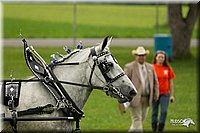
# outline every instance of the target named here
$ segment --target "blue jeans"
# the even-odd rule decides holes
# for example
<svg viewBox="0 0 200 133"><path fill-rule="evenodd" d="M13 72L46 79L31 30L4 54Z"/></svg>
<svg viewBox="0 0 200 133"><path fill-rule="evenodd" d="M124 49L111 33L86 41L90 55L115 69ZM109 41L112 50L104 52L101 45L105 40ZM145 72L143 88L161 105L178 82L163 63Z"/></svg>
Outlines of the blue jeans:
<svg viewBox="0 0 200 133"><path fill-rule="evenodd" d="M156 123L165 124L165 119L166 121L168 107L169 101L169 94L163 94L159 96L159 100L156 102L153 98L152 107L152 114L151 121L152 123ZM160 118L158 122L158 118L159 104L160 106L160 111L161 109Z"/></svg>

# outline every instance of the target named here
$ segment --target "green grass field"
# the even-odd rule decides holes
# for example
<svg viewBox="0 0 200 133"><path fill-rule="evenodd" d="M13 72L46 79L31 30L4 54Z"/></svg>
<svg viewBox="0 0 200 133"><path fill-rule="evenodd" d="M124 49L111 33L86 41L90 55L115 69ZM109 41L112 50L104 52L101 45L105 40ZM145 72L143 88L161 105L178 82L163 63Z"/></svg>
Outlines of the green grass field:
<svg viewBox="0 0 200 133"><path fill-rule="evenodd" d="M146 38L152 38L156 32L156 5L98 5L94 4L90 5L83 4L79 4L77 7L77 14L76 18L77 28L77 37L103 37L106 35L110 35L116 37L123 37ZM3 4L3 38L18 38L19 32L22 32L25 37L36 38L69 38L74 36L73 31L73 5L69 4ZM167 22L167 7L163 5L164 6L159 6L159 33L169 33L170 31ZM197 38L197 23L193 32L193 38ZM186 14L187 8L183 8L184 14Z"/></svg>
<svg viewBox="0 0 200 133"><path fill-rule="evenodd" d="M177 77L174 79L175 97L175 102L169 105L168 116L166 122L166 126L165 130L170 131L197 132L199 121L198 117L197 102L197 66L197 49L191 47L192 57L184 59L174 60L171 64ZM84 110L86 117L81 120L81 128L82 132L87 131L122 131L126 132L128 130L131 123L130 115L128 111L122 116L120 114L118 108L118 104L116 100L105 95L107 94L100 91L94 90L91 95L83 110ZM12 72L15 78L20 79L33 75L27 67L24 60L22 47L3 47L3 65L4 69L3 78L9 78L10 73ZM125 64L133 60L133 58L129 52L136 47L111 47L111 51L118 61L121 67L123 68ZM65 54L61 47L51 47L47 48L43 47L36 47L35 49L39 52L46 61L49 62L50 54L58 51L59 52ZM189 128L181 126L174 126L170 124L170 119L183 119L186 118L191 118L195 121L195 126L190 126ZM151 131L150 116L151 118L151 107L147 119L144 124L144 131ZM153 58L153 48L149 48L151 53L147 58L147 62L151 62Z"/></svg>

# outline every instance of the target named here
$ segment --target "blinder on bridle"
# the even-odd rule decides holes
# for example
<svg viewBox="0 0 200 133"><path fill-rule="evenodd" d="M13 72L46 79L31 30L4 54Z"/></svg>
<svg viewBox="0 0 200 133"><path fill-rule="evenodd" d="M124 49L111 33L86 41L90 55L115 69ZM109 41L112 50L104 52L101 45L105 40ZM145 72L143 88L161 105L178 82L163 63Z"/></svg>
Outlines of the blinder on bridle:
<svg viewBox="0 0 200 133"><path fill-rule="evenodd" d="M119 97L123 99L126 97L121 93L119 88L115 86L112 85L113 81L114 82L121 77L125 75L124 72L121 73L113 78L109 77L108 74L109 73L111 69L114 65L112 62L108 62L106 58L108 56L112 56L114 61L117 63L117 62L109 51L104 51L97 55L95 51L95 48L91 48L91 54L94 62L90 76L89 84L90 83L91 85L91 81L94 70L96 65L97 65L103 76L106 82L106 86L103 89L104 92L106 92L106 94L112 96ZM99 60L100 57L101 59L103 55L104 56L103 60Z"/></svg>
<svg viewBox="0 0 200 133"><path fill-rule="evenodd" d="M100 61L96 60L97 64L99 67L102 73L108 73L109 72L111 67L113 67L113 63L112 62L108 62L106 59L107 54L106 56L105 54L104 60L99 62ZM110 54L109 53L109 55L110 55Z"/></svg>

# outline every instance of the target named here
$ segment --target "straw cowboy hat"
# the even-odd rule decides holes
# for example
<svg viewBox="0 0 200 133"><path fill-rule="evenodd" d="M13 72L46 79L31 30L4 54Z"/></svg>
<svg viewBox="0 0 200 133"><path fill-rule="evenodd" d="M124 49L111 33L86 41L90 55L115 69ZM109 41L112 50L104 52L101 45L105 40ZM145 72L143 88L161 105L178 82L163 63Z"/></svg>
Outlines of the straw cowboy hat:
<svg viewBox="0 0 200 133"><path fill-rule="evenodd" d="M149 50L145 50L144 47L140 46L135 50L132 50L131 54L132 52L132 55L148 55L149 54Z"/></svg>

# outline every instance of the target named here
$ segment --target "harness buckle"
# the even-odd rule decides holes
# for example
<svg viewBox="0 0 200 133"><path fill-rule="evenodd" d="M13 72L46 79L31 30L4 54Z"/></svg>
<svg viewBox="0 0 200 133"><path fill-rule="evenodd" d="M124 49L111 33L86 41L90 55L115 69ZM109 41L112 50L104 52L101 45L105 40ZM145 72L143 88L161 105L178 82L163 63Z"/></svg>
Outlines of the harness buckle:
<svg viewBox="0 0 200 133"><path fill-rule="evenodd" d="M47 75L44 79L45 84L46 83L49 83L51 80Z"/></svg>
<svg viewBox="0 0 200 133"><path fill-rule="evenodd" d="M124 98L124 95L122 95L118 87L113 87L113 91L112 92L117 95L121 97L122 98Z"/></svg>
<svg viewBox="0 0 200 133"><path fill-rule="evenodd" d="M103 90L104 92L108 92L109 90L109 86L105 85L107 86L103 87Z"/></svg>
<svg viewBox="0 0 200 133"><path fill-rule="evenodd" d="M56 105L57 109L58 110L62 108L65 108L65 103L62 101L58 101Z"/></svg>

